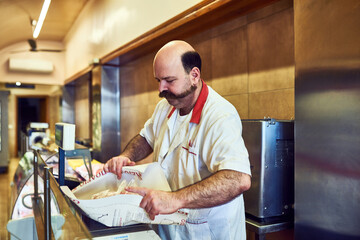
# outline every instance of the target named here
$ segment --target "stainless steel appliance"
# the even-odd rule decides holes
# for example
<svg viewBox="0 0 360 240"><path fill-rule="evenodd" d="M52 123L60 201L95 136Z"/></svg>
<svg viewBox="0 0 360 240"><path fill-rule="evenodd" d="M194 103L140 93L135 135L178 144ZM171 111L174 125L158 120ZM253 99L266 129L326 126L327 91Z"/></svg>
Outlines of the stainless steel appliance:
<svg viewBox="0 0 360 240"><path fill-rule="evenodd" d="M273 119L263 119L261 120L243 120L243 138L249 153L249 157L251 165L252 177L252 185L250 189L244 193L245 205L246 213L251 215L261 221L267 221L279 216L284 217L293 215L294 191L294 121L281 121Z"/></svg>

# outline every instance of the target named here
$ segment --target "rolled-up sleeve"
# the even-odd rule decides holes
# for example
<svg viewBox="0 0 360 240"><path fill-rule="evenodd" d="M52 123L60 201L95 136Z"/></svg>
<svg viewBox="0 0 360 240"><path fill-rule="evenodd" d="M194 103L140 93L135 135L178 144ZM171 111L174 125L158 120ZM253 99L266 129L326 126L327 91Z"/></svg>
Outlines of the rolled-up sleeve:
<svg viewBox="0 0 360 240"><path fill-rule="evenodd" d="M233 170L245 173L251 175L248 152L245 146L242 136L242 127L240 118L234 114L227 114L217 118L207 130L204 140L204 160L208 168L212 173L221 170Z"/></svg>
<svg viewBox="0 0 360 240"><path fill-rule="evenodd" d="M141 130L139 134L146 139L146 140L151 147L152 148L154 148L154 136L153 125L153 121L154 121L152 117L149 119L148 119L144 125L144 126Z"/></svg>

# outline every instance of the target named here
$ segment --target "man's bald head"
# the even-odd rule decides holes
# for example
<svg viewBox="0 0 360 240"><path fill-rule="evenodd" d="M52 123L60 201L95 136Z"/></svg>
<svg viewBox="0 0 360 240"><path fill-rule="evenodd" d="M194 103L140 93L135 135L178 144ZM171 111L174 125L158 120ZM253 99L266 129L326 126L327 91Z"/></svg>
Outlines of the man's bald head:
<svg viewBox="0 0 360 240"><path fill-rule="evenodd" d="M158 52L155 57L155 58L160 57L165 54L166 55L175 55L180 56L184 53L190 51L195 51L193 47L191 45L184 41L179 40L176 40L169 42L162 47Z"/></svg>
<svg viewBox="0 0 360 240"><path fill-rule="evenodd" d="M193 67L198 67L201 72L201 60L200 56L190 44L184 41L178 40L174 40L164 45L157 53L154 59L154 65L160 62L161 64L166 63L172 63L173 61L177 61L181 60L181 62L186 72L189 73Z"/></svg>

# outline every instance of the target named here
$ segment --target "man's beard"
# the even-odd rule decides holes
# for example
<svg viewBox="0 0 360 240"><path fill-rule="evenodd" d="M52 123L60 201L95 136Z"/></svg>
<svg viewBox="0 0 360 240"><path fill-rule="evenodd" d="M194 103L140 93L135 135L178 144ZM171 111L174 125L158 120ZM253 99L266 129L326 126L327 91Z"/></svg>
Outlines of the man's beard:
<svg viewBox="0 0 360 240"><path fill-rule="evenodd" d="M195 91L197 88L197 86L195 85L191 85L191 87L183 92L184 93L176 94L175 94L167 90L165 90L159 93L159 97L161 98L165 97L167 99L179 99L184 98Z"/></svg>

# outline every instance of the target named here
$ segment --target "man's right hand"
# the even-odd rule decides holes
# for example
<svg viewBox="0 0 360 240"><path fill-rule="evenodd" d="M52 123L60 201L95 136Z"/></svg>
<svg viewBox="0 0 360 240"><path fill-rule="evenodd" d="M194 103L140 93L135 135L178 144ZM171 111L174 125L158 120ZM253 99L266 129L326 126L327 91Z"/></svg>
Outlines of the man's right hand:
<svg viewBox="0 0 360 240"><path fill-rule="evenodd" d="M122 174L122 167L125 166L133 166L136 164L127 157L119 155L119 156L114 157L107 161L107 162L104 166L104 170L107 172L111 172L117 175L118 179L120 179Z"/></svg>

